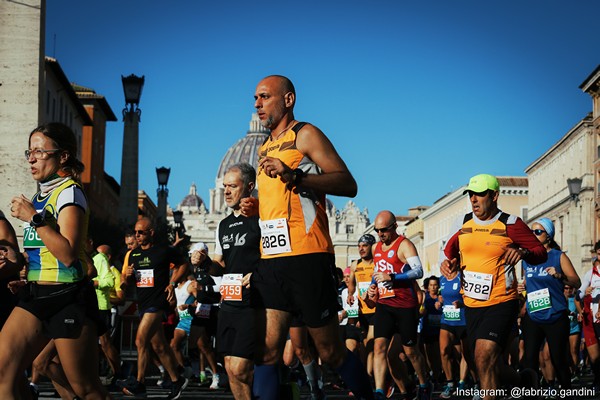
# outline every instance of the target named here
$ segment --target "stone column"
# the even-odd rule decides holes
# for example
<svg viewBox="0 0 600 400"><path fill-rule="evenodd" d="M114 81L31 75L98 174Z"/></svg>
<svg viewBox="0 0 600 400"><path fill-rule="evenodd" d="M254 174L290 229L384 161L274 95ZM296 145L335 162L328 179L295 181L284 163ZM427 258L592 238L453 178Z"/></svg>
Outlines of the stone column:
<svg viewBox="0 0 600 400"><path fill-rule="evenodd" d="M9 203L12 197L23 194L30 198L37 190L36 182L32 179L23 151L28 148L28 135L42 120L44 85L45 0L23 0L17 1L0 0L0 67L2 72L0 78L0 173L2 189L0 192L0 210L5 213L20 237L22 237L22 222L10 217Z"/></svg>
<svg viewBox="0 0 600 400"><path fill-rule="evenodd" d="M123 110L124 130L121 177L120 185L119 220L123 226L128 226L133 224L137 221L138 209L138 180L139 158L139 129L140 113L139 109L133 111L133 105L131 109L127 109Z"/></svg>

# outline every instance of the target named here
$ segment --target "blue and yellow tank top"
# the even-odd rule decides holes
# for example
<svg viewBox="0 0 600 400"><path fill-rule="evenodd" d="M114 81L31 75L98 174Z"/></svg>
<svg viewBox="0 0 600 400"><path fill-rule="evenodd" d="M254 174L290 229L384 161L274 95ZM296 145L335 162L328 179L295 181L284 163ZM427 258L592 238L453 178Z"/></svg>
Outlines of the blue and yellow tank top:
<svg viewBox="0 0 600 400"><path fill-rule="evenodd" d="M84 267L85 263L84 252L85 235L81 239L79 254L79 258L73 265L67 266L62 263L47 249L34 228L26 222L24 226L24 233L23 246L28 256L29 262L27 280L32 281L40 281L64 283L70 283L80 281L84 276ZM83 231L87 233L89 212L81 186L71 178L67 178L63 183L44 196L39 192L31 199L38 214L44 212L45 223L54 229L58 229L57 220L60 210L67 205L76 205L82 208L85 213ZM64 190L71 190L73 195L62 199L59 205L59 197ZM76 192L80 192L80 199L77 198Z"/></svg>

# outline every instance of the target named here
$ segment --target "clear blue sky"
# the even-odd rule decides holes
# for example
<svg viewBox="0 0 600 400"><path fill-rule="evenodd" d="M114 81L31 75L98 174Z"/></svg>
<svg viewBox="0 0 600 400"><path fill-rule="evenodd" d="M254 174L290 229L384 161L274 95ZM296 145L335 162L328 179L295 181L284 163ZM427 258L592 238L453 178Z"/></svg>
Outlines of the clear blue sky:
<svg viewBox="0 0 600 400"><path fill-rule="evenodd" d="M379 210L389 209L400 215L415 205L427 205L468 181L469 176L483 172L499 175L525 175L523 171L591 110L591 98L577 88L599 63L597 24L600 5L596 0L412 1L241 1L105 1L47 0L46 55L56 57L70 80L104 95L120 120L107 126L106 172L120 180L123 125L120 114L124 104L121 75L145 75L146 81L141 100L142 118L140 129L140 186L156 200L156 167L171 167L169 204L175 208L195 181L200 195L207 203L220 161L228 148L246 134L253 107L255 85L264 75L281 74L291 77L297 88L296 118L317 124L331 139L358 182L359 194L354 200L361 209L368 207L372 219ZM348 199L332 197L337 207L343 206Z"/></svg>

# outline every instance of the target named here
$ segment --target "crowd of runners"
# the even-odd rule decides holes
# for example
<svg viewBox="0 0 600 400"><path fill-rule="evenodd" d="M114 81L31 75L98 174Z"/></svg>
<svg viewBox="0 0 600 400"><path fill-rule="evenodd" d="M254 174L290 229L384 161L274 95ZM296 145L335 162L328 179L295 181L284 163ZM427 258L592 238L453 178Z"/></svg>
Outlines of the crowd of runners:
<svg viewBox="0 0 600 400"><path fill-rule="evenodd" d="M431 400L437 392L442 399L469 397L490 399L507 397L511 388L531 389L524 397L541 397L535 390L546 386L548 393L572 398L571 386L587 373L593 375L593 389L600 387L600 310L600 258L581 279L568 257L554 240L555 225L546 217L529 224L498 209L500 188L496 177L482 173L471 178L465 190L472 210L456 223L444 244L439 276L425 276L416 245L399 233L394 212L380 211L373 222L374 233L361 236L357 244L360 258L347 266L336 266L326 213L326 195L356 196L358 185L328 137L314 125L294 119L295 88L288 78L274 74L261 80L256 88L254 105L262 125L272 132L259 149L258 169L244 163L229 166L223 181L225 200L230 212L217 227L213 254L202 241L186 247L182 241L168 242L149 218L141 216L124 240L128 250L118 255L107 244L95 245L88 237L89 204L78 178L84 167L78 159L75 135L65 124L47 123L31 131L25 156L40 190L31 199L19 194L11 200L10 214L25 226L21 254L15 232L4 215L0 216L0 291L2 295L0 345L0 399L35 399L39 378L49 378L62 398L107 399L115 392L138 398L147 397L147 371L156 367L168 399L178 399L192 381L215 390L226 386L236 399L276 400L296 397L298 384L306 384L311 399L325 399L325 388L338 389L357 399L393 398ZM125 369L120 354L119 324L123 303L133 300L136 305L136 366ZM105 359L111 382L100 382L100 357Z"/></svg>

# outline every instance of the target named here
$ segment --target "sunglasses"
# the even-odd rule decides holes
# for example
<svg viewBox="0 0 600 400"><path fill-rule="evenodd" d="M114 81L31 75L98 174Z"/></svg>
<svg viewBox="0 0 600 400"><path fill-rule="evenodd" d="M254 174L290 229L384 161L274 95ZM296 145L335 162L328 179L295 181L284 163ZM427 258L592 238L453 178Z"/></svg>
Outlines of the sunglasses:
<svg viewBox="0 0 600 400"><path fill-rule="evenodd" d="M390 226L382 228L374 228L374 231L377 233L384 232L382 233L390 231L395 225L395 223L392 223Z"/></svg>
<svg viewBox="0 0 600 400"><path fill-rule="evenodd" d="M140 235L148 235L146 234L150 231L148 230L134 230L135 234Z"/></svg>
<svg viewBox="0 0 600 400"><path fill-rule="evenodd" d="M536 236L540 236L544 233L546 233L546 231L541 229L532 229L532 231Z"/></svg>

